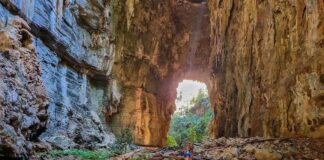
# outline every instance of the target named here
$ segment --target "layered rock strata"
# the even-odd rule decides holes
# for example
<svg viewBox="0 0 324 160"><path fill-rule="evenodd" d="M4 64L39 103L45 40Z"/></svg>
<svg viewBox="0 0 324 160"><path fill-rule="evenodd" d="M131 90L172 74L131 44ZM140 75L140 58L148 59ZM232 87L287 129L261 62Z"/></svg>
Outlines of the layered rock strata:
<svg viewBox="0 0 324 160"><path fill-rule="evenodd" d="M0 110L0 158L4 154L13 157L27 156L28 153L35 149L43 149L38 144L38 137L46 128L46 124L48 116L46 111L49 102L41 77L40 63L36 62L37 54L31 40L33 37L30 32L30 28L24 20L18 17L12 17L7 19L5 26L1 22L0 39Z"/></svg>
<svg viewBox="0 0 324 160"><path fill-rule="evenodd" d="M92 149L106 147L114 142L114 137L108 130L105 124L105 114L110 112L112 106L119 101L113 91L113 85L109 79L114 55L113 46L110 42L111 37L110 30L111 15L108 3L101 1L78 1L56 0L52 1L34 0L23 1L1 0L0 11L1 56L0 97L1 121L0 148L1 156L18 157L25 157L34 151L45 151L52 148L64 149L73 148L87 148Z"/></svg>

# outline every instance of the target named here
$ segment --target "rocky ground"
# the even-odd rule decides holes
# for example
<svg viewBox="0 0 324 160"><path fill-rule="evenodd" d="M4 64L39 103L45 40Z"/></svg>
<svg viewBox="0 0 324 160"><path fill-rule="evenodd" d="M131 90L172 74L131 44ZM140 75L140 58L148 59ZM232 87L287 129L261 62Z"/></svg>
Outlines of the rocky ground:
<svg viewBox="0 0 324 160"><path fill-rule="evenodd" d="M274 139L252 138L221 138L216 140L211 141L207 141L202 144L194 144L191 152L192 154L192 159L215 159L219 160L236 159L244 159L248 160L252 159L263 160L281 160L308 159L324 159L324 139L295 138L293 139ZM127 154L116 157L111 159L115 160L128 159L183 159L183 152L184 152L182 148L144 148Z"/></svg>
<svg viewBox="0 0 324 160"><path fill-rule="evenodd" d="M298 138L273 138L269 139L259 138L219 138L219 139L207 141L199 144L193 144L190 151L192 160L324 160L324 139ZM180 147L154 148L156 147L138 147L137 149L131 152L108 159L113 160L123 160L127 159L132 160L157 160L161 159L168 160L172 160L183 159L184 149ZM67 156L56 158L51 158L48 156L36 157L32 157L31 160L79 160L79 157L65 155Z"/></svg>

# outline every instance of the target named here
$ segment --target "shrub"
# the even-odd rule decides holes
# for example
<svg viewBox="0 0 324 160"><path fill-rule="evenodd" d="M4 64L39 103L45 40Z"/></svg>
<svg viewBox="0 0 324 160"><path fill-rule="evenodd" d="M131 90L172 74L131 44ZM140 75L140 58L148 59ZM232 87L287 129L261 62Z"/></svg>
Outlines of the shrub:
<svg viewBox="0 0 324 160"><path fill-rule="evenodd" d="M120 137L117 137L116 143L109 149L91 150L80 149L62 150L54 150L50 152L50 156L53 158L61 157L66 156L70 156L70 155L78 157L82 160L105 160L113 156L117 155L122 154L128 151L129 147L128 147L132 142L133 141L132 134L130 129L124 129ZM44 155L46 154L42 154L40 155Z"/></svg>
<svg viewBox="0 0 324 160"><path fill-rule="evenodd" d="M169 147L177 147L178 145L176 141L172 136L168 135L167 138L167 142Z"/></svg>
<svg viewBox="0 0 324 160"><path fill-rule="evenodd" d="M82 160L104 160L111 157L115 155L114 151L106 150L98 150L94 151L88 150L70 149L72 150L55 150L50 153L51 157L55 158L64 156L68 156L70 155L79 157Z"/></svg>

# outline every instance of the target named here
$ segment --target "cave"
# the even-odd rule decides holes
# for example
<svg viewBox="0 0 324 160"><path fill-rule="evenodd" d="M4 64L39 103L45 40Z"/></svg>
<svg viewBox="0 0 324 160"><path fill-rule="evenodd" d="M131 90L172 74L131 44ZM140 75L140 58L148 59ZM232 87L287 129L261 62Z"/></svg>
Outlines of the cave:
<svg viewBox="0 0 324 160"><path fill-rule="evenodd" d="M299 1L281 1L257 0L253 1L225 0L106 0L0 0L0 158L28 159L40 152L49 153L56 150L88 149L89 150L108 149L118 143L127 131L130 142L135 145L149 147L166 147L171 118L176 110L177 85L184 80L194 80L206 84L213 116L208 127L209 139L217 144L225 144L233 142L251 144L272 141L279 141L278 145L284 145L288 143L307 142L311 145L323 145L324 121L323 101L324 49L324 2L303 0ZM253 148L248 159L264 159L261 148ZM324 155L313 149L314 155L302 154L306 157L293 156L296 159L321 159ZM277 159L287 156L278 151ZM300 152L305 152L300 148L294 148Z"/></svg>
<svg viewBox="0 0 324 160"><path fill-rule="evenodd" d="M166 26L166 30L172 33L177 41L175 45L165 44L159 44L172 40L165 36L160 34L160 30L151 30L147 32L148 35L143 34L126 35L122 29L120 36L131 36L136 39L141 39L136 42L141 44L130 44L131 47L139 47L140 54L139 57L127 56L127 49L122 46L122 52L126 52L125 56L116 58L114 63L118 63L112 71L120 83L126 84L123 91L126 96L120 104L118 113L111 116L108 122L115 134L121 134L125 128L133 127L134 142L137 144L151 146L165 146L171 116L175 110L176 88L179 82L185 79L194 79L205 83L209 85L210 75L208 66L210 54L210 40L209 36L210 31L209 18L209 13L206 1L201 1L201 3L186 1L172 1L169 5L173 6L170 11L158 10L161 12L169 12L171 24L165 25L172 25L172 29ZM160 47L161 53L154 53L150 56L147 52L149 48L156 50ZM146 41L147 36L154 38L159 37L162 42ZM167 3L154 2L158 5L167 5ZM159 24L159 18L153 23ZM121 42L121 44L129 42ZM132 118L136 119L135 122Z"/></svg>

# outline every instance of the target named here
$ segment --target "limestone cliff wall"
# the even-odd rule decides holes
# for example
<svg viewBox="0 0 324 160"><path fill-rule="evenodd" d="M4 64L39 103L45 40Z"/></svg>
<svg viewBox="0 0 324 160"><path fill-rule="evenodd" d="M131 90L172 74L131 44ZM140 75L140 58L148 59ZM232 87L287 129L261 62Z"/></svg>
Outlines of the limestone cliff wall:
<svg viewBox="0 0 324 160"><path fill-rule="evenodd" d="M105 113L111 111L110 106L118 102L117 93L112 91L113 87L110 77L114 54L114 46L110 42L112 38L110 32L111 14L109 4L103 1L61 0L46 1L42 0L1 0L0 7L0 49L0 61L1 65L0 74L0 107L1 113L0 120L1 124L0 139L0 156L19 157L25 157L35 151L45 151L49 149L88 148L97 148L106 147L114 141L114 137L108 130L105 124Z"/></svg>
<svg viewBox="0 0 324 160"><path fill-rule="evenodd" d="M13 19L7 19L7 25L0 24L2 28L0 32L0 113L0 148L1 156L4 154L13 157L25 156L34 149L43 149L36 140L41 132L46 128L47 113L48 97L46 94L41 78L41 73L40 64L36 61L37 53L32 43L32 36L29 31L30 29L27 23L20 18L17 17ZM31 143L32 141L36 143Z"/></svg>
<svg viewBox="0 0 324 160"><path fill-rule="evenodd" d="M203 81L208 81L208 76L207 67L209 54L209 20L207 2L202 5L193 3L186 1L176 1L172 0L160 1L149 0L147 1L125 0L113 1L114 14L113 21L115 28L114 32L116 36L116 53L112 76L118 81L122 95L122 99L117 113L110 116L108 124L118 136L128 127L133 133L134 142L141 145L158 146L162 146L166 145L166 136L168 131L170 119L175 108L176 88L179 82L186 78L193 78Z"/></svg>
<svg viewBox="0 0 324 160"><path fill-rule="evenodd" d="M170 1L145 1L123 0L112 1L115 9L114 13L113 22L115 22L116 46L116 51L115 64L113 68L113 77L117 79L122 95L121 103L116 114L112 115L109 120L109 125L118 136L127 128L131 129L135 143L145 145L164 145L166 135L168 128L170 116L173 110L171 101L159 92L159 87L163 80L169 73L169 66L174 61L173 57L177 55L171 55L171 47L172 35L175 29L174 25L170 23L171 14Z"/></svg>
<svg viewBox="0 0 324 160"><path fill-rule="evenodd" d="M120 102L122 107L119 114L113 115L110 122L117 130L121 131L120 126L126 126L133 129L136 143L149 145L164 144L152 138L153 133L164 138L167 130L170 116L174 108L175 89L178 82L185 78L200 81L207 83L215 117L210 125L211 137L232 136L264 136L268 137L299 136L323 137L323 63L323 1L236 1L208 0L208 9L205 10L206 1L174 0L160 2L156 1L144 1L126 0L116 2L115 6L125 6L116 11L115 23L116 21L116 63L113 74L120 84L122 92L126 93L124 99ZM155 123L157 119L163 126ZM209 22L204 21L209 18Z"/></svg>
<svg viewBox="0 0 324 160"><path fill-rule="evenodd" d="M324 2L320 0L308 1L267 1L209 0L211 27L211 43L212 51L210 67L214 77L211 84L211 97L216 117L211 126L213 130L212 135L216 137L223 136L266 136L270 137L297 136L324 137L324 112L323 108L324 96L324 85L323 81L324 67Z"/></svg>

